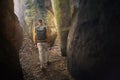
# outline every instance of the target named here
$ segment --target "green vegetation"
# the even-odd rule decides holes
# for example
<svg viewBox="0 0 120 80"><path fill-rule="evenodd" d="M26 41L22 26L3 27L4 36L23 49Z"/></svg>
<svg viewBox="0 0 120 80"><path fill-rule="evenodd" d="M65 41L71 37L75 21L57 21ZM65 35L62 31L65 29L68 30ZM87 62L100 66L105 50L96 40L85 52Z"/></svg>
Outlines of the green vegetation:
<svg viewBox="0 0 120 80"><path fill-rule="evenodd" d="M33 21L37 12L37 9L33 1L34 0L30 0L26 2L26 6L25 15L25 19L27 26L33 26L29 24L33 23Z"/></svg>
<svg viewBox="0 0 120 80"><path fill-rule="evenodd" d="M26 5L26 9L24 13L26 25L27 25L27 32L30 36L31 38L32 36L32 30L34 25L34 21L37 13L37 11L38 13L37 8L33 0L29 0L24 4Z"/></svg>

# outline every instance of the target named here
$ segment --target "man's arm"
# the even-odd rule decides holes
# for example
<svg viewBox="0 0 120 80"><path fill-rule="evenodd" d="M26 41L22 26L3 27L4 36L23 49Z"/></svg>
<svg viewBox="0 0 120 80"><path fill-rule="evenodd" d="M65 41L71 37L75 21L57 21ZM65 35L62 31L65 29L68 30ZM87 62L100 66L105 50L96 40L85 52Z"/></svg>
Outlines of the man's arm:
<svg viewBox="0 0 120 80"><path fill-rule="evenodd" d="M36 33L35 26L33 29L33 39L35 46L37 44Z"/></svg>
<svg viewBox="0 0 120 80"><path fill-rule="evenodd" d="M47 42L50 43L50 37L49 30L46 26L46 30Z"/></svg>

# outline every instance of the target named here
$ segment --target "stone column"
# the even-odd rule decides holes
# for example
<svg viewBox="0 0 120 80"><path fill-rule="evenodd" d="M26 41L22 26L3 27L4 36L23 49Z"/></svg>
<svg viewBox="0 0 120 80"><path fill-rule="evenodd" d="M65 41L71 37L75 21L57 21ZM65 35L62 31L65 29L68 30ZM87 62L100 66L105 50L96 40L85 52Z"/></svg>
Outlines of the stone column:
<svg viewBox="0 0 120 80"><path fill-rule="evenodd" d="M66 52L67 38L70 26L71 22L70 24L71 19L70 6L69 0L51 0L52 4L52 5L56 19L58 31L58 35L60 39L60 43L61 51L63 56L66 56Z"/></svg>

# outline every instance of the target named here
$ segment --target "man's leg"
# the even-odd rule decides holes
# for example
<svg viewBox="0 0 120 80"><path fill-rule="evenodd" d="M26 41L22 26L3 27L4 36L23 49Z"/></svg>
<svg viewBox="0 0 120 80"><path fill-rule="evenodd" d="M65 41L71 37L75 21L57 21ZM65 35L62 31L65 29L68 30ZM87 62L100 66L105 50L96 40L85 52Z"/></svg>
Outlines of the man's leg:
<svg viewBox="0 0 120 80"><path fill-rule="evenodd" d="M48 65L49 63L49 54L48 45L49 44L45 43L45 59L47 60L45 60Z"/></svg>
<svg viewBox="0 0 120 80"><path fill-rule="evenodd" d="M39 54L40 66L42 68L46 67L45 66L44 64L44 60L43 57L44 57L43 54L44 56L43 47L42 43L37 43Z"/></svg>

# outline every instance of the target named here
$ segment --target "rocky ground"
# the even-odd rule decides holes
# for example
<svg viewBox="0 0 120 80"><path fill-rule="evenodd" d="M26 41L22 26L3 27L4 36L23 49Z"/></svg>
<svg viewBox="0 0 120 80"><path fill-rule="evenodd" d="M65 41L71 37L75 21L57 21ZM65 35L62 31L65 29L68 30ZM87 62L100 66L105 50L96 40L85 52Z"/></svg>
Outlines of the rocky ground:
<svg viewBox="0 0 120 80"><path fill-rule="evenodd" d="M24 75L24 79L27 80L72 80L71 76L70 76L68 71L67 70L66 62L66 58L62 57L61 55L59 46L57 44L52 47L50 51L49 49L50 57L50 59L49 57L51 63L48 67L47 65L46 71L42 72L44 71L41 71L40 66L38 55L37 49L34 48L33 43L30 38L26 35L25 34L23 45L20 51L20 60L22 67Z"/></svg>

